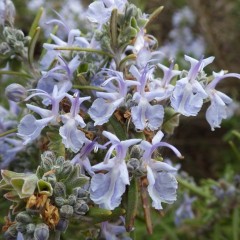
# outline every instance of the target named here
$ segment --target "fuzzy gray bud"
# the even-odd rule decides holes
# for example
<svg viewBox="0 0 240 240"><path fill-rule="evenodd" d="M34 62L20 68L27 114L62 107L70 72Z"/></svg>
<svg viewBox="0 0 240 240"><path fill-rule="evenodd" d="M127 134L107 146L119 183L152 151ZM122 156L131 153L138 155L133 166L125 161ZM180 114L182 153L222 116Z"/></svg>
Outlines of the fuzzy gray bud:
<svg viewBox="0 0 240 240"><path fill-rule="evenodd" d="M16 220L17 222L26 223L31 223L33 221L31 216L25 211L23 212L18 213L17 217L16 215Z"/></svg>
<svg viewBox="0 0 240 240"><path fill-rule="evenodd" d="M19 41L23 41L24 39L24 33L20 30L16 30L15 35L17 40Z"/></svg>
<svg viewBox="0 0 240 240"><path fill-rule="evenodd" d="M60 214L62 218L66 218L66 219L70 218L73 214L73 207L69 205L63 205L60 209Z"/></svg>
<svg viewBox="0 0 240 240"><path fill-rule="evenodd" d="M7 54L11 51L11 49L7 43L6 42L2 42L0 45L0 54L6 55Z"/></svg>
<svg viewBox="0 0 240 240"><path fill-rule="evenodd" d="M130 154L131 158L133 158L140 159L141 155L141 149L138 145L134 145L131 149Z"/></svg>
<svg viewBox="0 0 240 240"><path fill-rule="evenodd" d="M26 225L26 231L29 235L30 234L34 233L36 225L32 223L30 223Z"/></svg>
<svg viewBox="0 0 240 240"><path fill-rule="evenodd" d="M79 198L74 206L74 213L76 213L78 215L84 215L89 211L89 207L84 200L81 200Z"/></svg>
<svg viewBox="0 0 240 240"><path fill-rule="evenodd" d="M89 192L85 190L80 187L78 187L74 189L73 192L73 193L77 198L82 199L88 199L89 193Z"/></svg>
<svg viewBox="0 0 240 240"><path fill-rule="evenodd" d="M62 169L61 176L64 176L66 178L71 174L74 169L74 167L70 161L65 161L63 164Z"/></svg>
<svg viewBox="0 0 240 240"><path fill-rule="evenodd" d="M135 170L139 168L140 164L139 160L136 158L132 158L128 161L127 165L127 169L128 167L129 172L134 172Z"/></svg>
<svg viewBox="0 0 240 240"><path fill-rule="evenodd" d="M66 200L62 197L56 197L55 199L55 203L57 207L59 207L63 206L66 202Z"/></svg>
<svg viewBox="0 0 240 240"><path fill-rule="evenodd" d="M76 203L77 197L75 195L71 194L70 196L69 194L68 200L68 204L72 206Z"/></svg>
<svg viewBox="0 0 240 240"><path fill-rule="evenodd" d="M11 225L4 234L4 238L7 240L15 240L17 237L18 231L16 229L16 224L12 225Z"/></svg>
<svg viewBox="0 0 240 240"><path fill-rule="evenodd" d="M41 224L37 224L37 225L34 232L34 240L48 240L49 236L49 229L47 225L43 223L39 223Z"/></svg>
<svg viewBox="0 0 240 240"><path fill-rule="evenodd" d="M66 188L64 184L65 183L60 182L56 182L54 188L54 195L57 197L61 197L65 198L66 196Z"/></svg>
<svg viewBox="0 0 240 240"><path fill-rule="evenodd" d="M22 85L15 83L8 85L5 90L5 94L9 100L16 102L19 102L24 100L27 96L27 91Z"/></svg>
<svg viewBox="0 0 240 240"><path fill-rule="evenodd" d="M41 162L41 167L43 168L44 172L49 171L51 170L53 165L54 165L55 157L54 153L50 151L45 151L41 156L42 161Z"/></svg>
<svg viewBox="0 0 240 240"><path fill-rule="evenodd" d="M56 165L61 166L64 164L65 160L66 159L62 156L61 156L57 158L55 162L56 162Z"/></svg>
<svg viewBox="0 0 240 240"><path fill-rule="evenodd" d="M22 223L17 223L16 226L16 230L19 232L24 233L26 230L26 224Z"/></svg>
<svg viewBox="0 0 240 240"><path fill-rule="evenodd" d="M132 17L133 17L137 16L138 12L137 8L134 4L131 4L127 5L125 16L125 17L128 22L131 18Z"/></svg>
<svg viewBox="0 0 240 240"><path fill-rule="evenodd" d="M67 219L62 218L62 220L61 218L55 228L57 230L63 232L65 232L68 226L69 222L69 220Z"/></svg>

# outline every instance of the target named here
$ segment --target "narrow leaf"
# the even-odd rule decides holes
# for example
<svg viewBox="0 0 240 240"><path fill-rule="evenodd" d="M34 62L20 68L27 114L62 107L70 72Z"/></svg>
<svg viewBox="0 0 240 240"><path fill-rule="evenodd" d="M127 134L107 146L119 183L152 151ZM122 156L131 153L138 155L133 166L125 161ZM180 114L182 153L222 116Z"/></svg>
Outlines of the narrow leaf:
<svg viewBox="0 0 240 240"><path fill-rule="evenodd" d="M117 120L115 116L113 115L109 120L109 121L113 128L117 137L121 140L126 140L127 138L125 131L121 123Z"/></svg>
<svg viewBox="0 0 240 240"><path fill-rule="evenodd" d="M145 29L146 28L151 25L151 24L158 16L162 11L164 7L162 6L158 7L150 16L148 21L145 25Z"/></svg>
<svg viewBox="0 0 240 240"><path fill-rule="evenodd" d="M118 37L117 20L118 14L117 9L113 9L111 14L110 21L110 35L111 43L111 47L114 51L117 50L118 42Z"/></svg>
<svg viewBox="0 0 240 240"><path fill-rule="evenodd" d="M200 197L207 198L209 198L210 200L211 196L206 192L205 192L199 187L193 184L178 176L177 179L177 180L181 186L182 185L185 189L186 188Z"/></svg>
<svg viewBox="0 0 240 240"><path fill-rule="evenodd" d="M0 137L3 137L13 133L16 133L18 129L16 128L12 129L11 129L7 131L0 134Z"/></svg>
<svg viewBox="0 0 240 240"><path fill-rule="evenodd" d="M43 13L44 9L45 8L40 7L34 20L32 24L28 35L32 38L33 38L35 31L35 30L37 27L38 25L39 27L39 22Z"/></svg>
<svg viewBox="0 0 240 240"><path fill-rule="evenodd" d="M40 27L37 27L34 32L34 34L30 42L30 44L28 50L28 59L30 66L34 67L33 66L34 56L35 47L40 34L40 29L41 31Z"/></svg>
<svg viewBox="0 0 240 240"><path fill-rule="evenodd" d="M112 214L112 211L110 210L99 208L93 207L91 208L90 208L86 215L87 217L91 217L93 222L96 224L97 223L104 222L102 221L107 221Z"/></svg>
<svg viewBox="0 0 240 240"><path fill-rule="evenodd" d="M0 75L6 75L15 76L19 76L25 78L30 78L32 77L27 74L22 72L18 72L5 70L1 70L0 73Z"/></svg>
<svg viewBox="0 0 240 240"><path fill-rule="evenodd" d="M233 240L238 240L240 236L239 235L239 226L240 222L239 213L239 209L237 206L233 211Z"/></svg>
<svg viewBox="0 0 240 240"><path fill-rule="evenodd" d="M111 58L113 58L113 55L110 54L106 52L100 50L87 48L73 47L57 47L53 49L56 50L63 50L76 51L85 52L94 53L102 55L105 55Z"/></svg>
<svg viewBox="0 0 240 240"><path fill-rule="evenodd" d="M125 226L127 231L130 232L134 227L134 223L137 212L138 202L138 182L136 177L134 177L131 181L130 185L128 188L127 203L126 219Z"/></svg>

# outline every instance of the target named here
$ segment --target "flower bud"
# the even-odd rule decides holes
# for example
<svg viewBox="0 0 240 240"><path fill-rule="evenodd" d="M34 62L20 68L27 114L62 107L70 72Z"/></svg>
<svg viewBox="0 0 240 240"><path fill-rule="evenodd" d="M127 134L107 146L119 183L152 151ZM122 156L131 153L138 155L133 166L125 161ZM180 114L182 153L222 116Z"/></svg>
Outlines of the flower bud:
<svg viewBox="0 0 240 240"><path fill-rule="evenodd" d="M14 47L15 52L19 53L23 52L24 48L24 46L23 42L19 41L17 41L15 42L13 47Z"/></svg>
<svg viewBox="0 0 240 240"><path fill-rule="evenodd" d="M34 232L34 239L37 240L47 240L49 237L49 229L47 225L43 223L39 223L41 224L37 224L37 225Z"/></svg>
<svg viewBox="0 0 240 240"><path fill-rule="evenodd" d="M74 168L70 161L65 161L63 164L62 169L61 176L66 178L71 174L74 169Z"/></svg>
<svg viewBox="0 0 240 240"><path fill-rule="evenodd" d="M132 18L130 17L134 17L138 14L137 7L133 4L129 4L127 7L125 15L126 20L128 20L128 21Z"/></svg>
<svg viewBox="0 0 240 240"><path fill-rule="evenodd" d="M8 46L13 47L16 41L15 36L11 34L13 34L13 31L5 31L10 34L6 36L6 42L10 45Z"/></svg>
<svg viewBox="0 0 240 240"><path fill-rule="evenodd" d="M15 240L17 237L18 232L17 232L16 228L16 224L12 225L11 225L4 234L4 239L9 240Z"/></svg>
<svg viewBox="0 0 240 240"><path fill-rule="evenodd" d="M18 213L18 215L16 217L16 221L22 223L31 223L33 221L31 216L25 211L23 212Z"/></svg>
<svg viewBox="0 0 240 240"><path fill-rule="evenodd" d="M64 166L63 165L65 161L65 158L61 156L57 158L56 161L56 165L60 166Z"/></svg>
<svg viewBox="0 0 240 240"><path fill-rule="evenodd" d="M128 167L129 172L134 172L138 167L139 169L140 164L139 160L136 158L132 158L128 161L127 165L127 169Z"/></svg>
<svg viewBox="0 0 240 240"><path fill-rule="evenodd" d="M62 218L62 220L61 218L55 228L57 230L63 232L65 232L68 226L69 222L69 220L64 218Z"/></svg>
<svg viewBox="0 0 240 240"><path fill-rule="evenodd" d="M9 100L16 102L19 102L24 100L27 96L27 92L25 88L22 85L15 83L8 85L5 90L5 94Z"/></svg>
<svg viewBox="0 0 240 240"><path fill-rule="evenodd" d="M56 182L54 188L54 196L58 197L62 197L65 198L66 196L66 188L64 184L65 183L60 182Z"/></svg>
<svg viewBox="0 0 240 240"><path fill-rule="evenodd" d="M84 200L80 200L79 198L74 206L74 213L78 214L79 215L84 215L89 211L89 207L88 206Z"/></svg>
<svg viewBox="0 0 240 240"><path fill-rule="evenodd" d="M85 190L80 187L77 187L79 188L76 188L73 190L73 194L78 198L83 199L87 199L89 195L89 192Z"/></svg>
<svg viewBox="0 0 240 240"><path fill-rule="evenodd" d="M73 207L69 205L63 205L60 209L60 215L62 218L66 218L66 219L70 218L73 214Z"/></svg>
<svg viewBox="0 0 240 240"><path fill-rule="evenodd" d="M32 223L30 223L26 225L26 232L29 234L35 233L34 232L36 225Z"/></svg>
<svg viewBox="0 0 240 240"><path fill-rule="evenodd" d="M42 161L41 162L41 167L43 168L44 172L49 171L51 170L53 165L54 165L55 160L55 156L53 152L49 151L45 151L41 156Z"/></svg>
<svg viewBox="0 0 240 240"><path fill-rule="evenodd" d="M0 45L0 54L4 54L2 55L8 54L11 50L11 49L7 43L6 42L2 42Z"/></svg>
<svg viewBox="0 0 240 240"><path fill-rule="evenodd" d="M26 230L26 224L18 222L16 225L16 230L19 232L24 233Z"/></svg>
<svg viewBox="0 0 240 240"><path fill-rule="evenodd" d="M27 213L28 213L35 216L39 215L40 211L40 209L36 209L26 208Z"/></svg>
<svg viewBox="0 0 240 240"><path fill-rule="evenodd" d="M132 159L133 158L140 159L141 155L141 149L138 145L134 145L131 149L130 155Z"/></svg>
<svg viewBox="0 0 240 240"><path fill-rule="evenodd" d="M15 35L17 40L19 41L23 41L24 39L24 34L21 30L17 29L19 30L16 30Z"/></svg>
<svg viewBox="0 0 240 240"><path fill-rule="evenodd" d="M57 207L59 207L63 206L66 202L66 200L62 197L56 197L55 199L55 203Z"/></svg>
<svg viewBox="0 0 240 240"><path fill-rule="evenodd" d="M68 200L68 204L72 206L76 203L77 197L75 195L71 194L70 196L69 194Z"/></svg>

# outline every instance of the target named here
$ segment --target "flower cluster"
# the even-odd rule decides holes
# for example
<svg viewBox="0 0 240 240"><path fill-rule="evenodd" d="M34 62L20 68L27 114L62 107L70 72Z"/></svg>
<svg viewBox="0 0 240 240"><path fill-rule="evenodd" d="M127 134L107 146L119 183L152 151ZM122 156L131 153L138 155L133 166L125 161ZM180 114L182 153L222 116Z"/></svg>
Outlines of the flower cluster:
<svg viewBox="0 0 240 240"><path fill-rule="evenodd" d="M165 135L172 133L177 124L168 121L179 116L197 116L205 102L210 102L205 117L212 130L219 127L223 119L227 118L227 108L232 100L225 94L215 89L220 81L228 77L240 78L240 74L220 72L208 76L203 69L213 61L214 57L195 59L185 55L185 59L190 65L189 69L179 70L176 63L172 62L167 66L163 65L158 57L159 52L156 48L156 39L147 33L145 28L152 17L141 12L136 6L125 1L111 0L98 0L90 5L87 14L90 28L88 34L84 34L78 29L71 29L60 15L47 23L64 27L68 40L63 39L55 33L50 34L51 42L44 43L42 56L37 67L32 55L38 35L38 28L30 34L31 38L28 48L28 55L22 53L21 58L27 60L30 66L24 66L27 76L24 86L15 83L8 86L5 92L9 99L20 103L22 108L16 136L22 140L10 140L9 135L0 140L15 146L11 150L14 154L28 146L47 141L49 143L42 150L53 150L57 156L64 156L56 158L52 152L46 151L42 156L42 161L36 173L16 173L6 170L1 171L3 179L0 185L2 189L12 190L4 196L12 201L15 197L25 204L25 210L19 213L10 227L6 227L5 238L10 239L20 234L37 239L46 239L54 233L66 231L71 217L79 221L83 229L92 227L91 224L101 224L101 235L109 239L118 239L117 235L133 228L136 211L126 207L126 201L137 207L137 199L131 197L138 195L138 189L143 181L147 182L147 190L152 202L152 207L158 210L163 209L162 203L172 204L176 200L178 183L174 174L177 170L161 158L161 147L167 147L179 158L183 158L180 152L172 145L162 140ZM10 26L4 26L4 37L11 40L11 56L19 53L15 42L22 40L21 50L26 48L28 37L11 37L21 33ZM115 220L124 214L127 220L121 220L126 225L113 228ZM34 222L33 217L36 213L40 215L41 223ZM6 168L9 161L7 155L3 155L3 162ZM3 132L8 130L5 120ZM13 221L12 214L8 221ZM134 189L133 182L137 183ZM68 162L65 157L72 160Z"/></svg>

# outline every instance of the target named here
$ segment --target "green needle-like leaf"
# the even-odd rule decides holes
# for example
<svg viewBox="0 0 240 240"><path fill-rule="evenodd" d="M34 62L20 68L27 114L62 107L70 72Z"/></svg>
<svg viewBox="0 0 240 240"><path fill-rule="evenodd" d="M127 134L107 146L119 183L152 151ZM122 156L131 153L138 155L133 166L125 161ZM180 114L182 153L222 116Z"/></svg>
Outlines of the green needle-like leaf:
<svg viewBox="0 0 240 240"><path fill-rule="evenodd" d="M99 50L87 48L73 47L57 47L53 49L56 50L61 50L76 51L85 52L94 53L102 55L105 55L111 58L113 58L113 55L110 54L106 52Z"/></svg>
<svg viewBox="0 0 240 240"><path fill-rule="evenodd" d="M45 8L40 7L34 20L32 24L28 35L32 38L33 38L36 28L39 26L39 22L42 16L44 9Z"/></svg>
<svg viewBox="0 0 240 240"><path fill-rule="evenodd" d="M111 47L113 50L114 52L117 48L118 44L118 36L117 21L118 13L117 9L113 9L111 14L110 23L110 33L111 43Z"/></svg>
<svg viewBox="0 0 240 240"><path fill-rule="evenodd" d="M30 44L28 50L28 61L31 67L33 67L34 57L34 53L36 44L40 34L40 29L41 31L40 27L37 27L34 32L34 34L30 42Z"/></svg>
<svg viewBox="0 0 240 240"><path fill-rule="evenodd" d="M115 133L120 140L125 140L127 139L125 131L121 123L117 120L115 116L112 116L109 121L110 121L110 123L112 126L115 132Z"/></svg>
<svg viewBox="0 0 240 240"><path fill-rule="evenodd" d="M136 177L134 177L131 181L130 185L128 188L127 204L126 219L125 225L126 229L128 232L132 231L132 230L134 226L134 221L137 213L138 201L138 182Z"/></svg>

